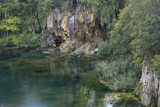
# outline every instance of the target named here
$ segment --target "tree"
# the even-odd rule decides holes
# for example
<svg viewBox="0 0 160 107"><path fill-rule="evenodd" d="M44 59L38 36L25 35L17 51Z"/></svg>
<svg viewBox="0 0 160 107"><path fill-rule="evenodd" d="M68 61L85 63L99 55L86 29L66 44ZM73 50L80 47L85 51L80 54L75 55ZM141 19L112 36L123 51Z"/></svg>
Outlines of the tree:
<svg viewBox="0 0 160 107"><path fill-rule="evenodd" d="M146 55L153 56L158 53L159 53L160 49L159 50L160 42L160 29L160 24L159 26L160 20L160 13L158 12L156 4L160 6L160 2L155 2L155 0L144 0L140 1L138 0L134 0L136 1L132 1L125 9L124 8L120 15L119 21L115 24L114 31L112 32L112 36L116 36L114 37L117 38L123 37L124 38L120 40L123 41L124 41L127 49L128 50L127 45L131 51L134 55L136 57L145 57ZM128 40L124 40L127 38L129 38ZM128 41L130 42L127 42Z"/></svg>
<svg viewBox="0 0 160 107"><path fill-rule="evenodd" d="M105 82L107 82L109 78L110 80L109 74L110 75L114 76L111 79L113 84L114 84L112 88L118 89L116 88L119 86L124 86L128 87L127 84L123 85L122 84L127 78L124 77L128 77L131 79L133 76L130 74L134 74L134 71L140 71L141 67L134 69L134 66L129 66L135 64L139 66L142 64L140 64L146 57L151 59L155 56L154 60L152 62L155 70L159 71L159 55L157 58L157 54L160 54L160 10L159 12L160 1L158 0L130 0L125 8L120 12L118 20L115 20L113 29L110 33L111 36L109 41L102 42L99 46L99 55L104 57L108 60L98 65L99 68L97 70L101 75L102 79L106 79ZM133 59L127 61L127 59L124 60L120 59L124 56L129 56ZM124 71L127 71L128 74L125 74ZM120 81L120 80L124 81L121 84ZM117 75L121 77L116 77ZM128 81L130 81L129 78ZM124 68L126 69L121 69ZM128 75L130 76L125 76Z"/></svg>
<svg viewBox="0 0 160 107"><path fill-rule="evenodd" d="M121 57L113 61L105 61L101 63L98 64L97 69L98 74L106 84L109 88L117 91L128 90L133 89L135 86L135 84L138 80L139 79L137 75L136 75L139 70L140 66L135 65L137 64L132 63L132 57Z"/></svg>
<svg viewBox="0 0 160 107"><path fill-rule="evenodd" d="M160 20L160 13L157 11L159 10L157 6L155 5L160 5L160 2L155 2L155 0L140 0L142 1L136 0L131 0L127 7L124 8L121 12L119 16L119 20L117 20L114 26L114 29L110 32L111 37L109 41L109 42L113 44L110 46L114 49L113 54L114 55L122 55L133 54L135 58L138 57L142 57L142 59L146 56L154 56L154 55L159 53L160 51L160 47L159 49L160 43L160 24L159 26Z"/></svg>
<svg viewBox="0 0 160 107"><path fill-rule="evenodd" d="M13 15L13 11L18 9L19 5L17 0L3 0L1 1L0 2L1 17L0 20L1 18L0 29L2 31L6 31L7 36L10 30L10 32L20 31L19 30L19 26L17 26L21 23L21 19L20 18Z"/></svg>

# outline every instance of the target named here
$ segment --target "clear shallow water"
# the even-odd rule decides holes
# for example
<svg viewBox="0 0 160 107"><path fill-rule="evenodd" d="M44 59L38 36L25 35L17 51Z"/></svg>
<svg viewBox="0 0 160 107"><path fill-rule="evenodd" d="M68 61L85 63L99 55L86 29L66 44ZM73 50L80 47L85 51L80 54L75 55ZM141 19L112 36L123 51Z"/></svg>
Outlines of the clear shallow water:
<svg viewBox="0 0 160 107"><path fill-rule="evenodd" d="M120 102L112 101L107 100L108 96L112 91L98 82L97 76L92 65L96 60L92 58L62 58L46 57L42 55L38 54L34 51L28 52L28 50L4 51L1 50L0 57L0 107L142 107L136 101L132 100L124 99Z"/></svg>

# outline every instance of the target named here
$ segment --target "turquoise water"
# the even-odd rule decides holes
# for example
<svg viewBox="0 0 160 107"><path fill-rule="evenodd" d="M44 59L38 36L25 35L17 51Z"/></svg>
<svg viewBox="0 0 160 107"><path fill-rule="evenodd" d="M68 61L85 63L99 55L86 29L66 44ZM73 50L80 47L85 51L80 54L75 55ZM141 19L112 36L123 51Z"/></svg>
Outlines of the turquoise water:
<svg viewBox="0 0 160 107"><path fill-rule="evenodd" d="M68 58L62 57L64 58L59 58L48 56L44 56L40 54L35 51L31 51L27 50L0 50L0 107L141 107L141 105L136 101L132 99L124 99L120 101L112 100L107 99L112 91L100 83L99 82L96 73L95 73L93 64L95 63L96 59L92 58Z"/></svg>

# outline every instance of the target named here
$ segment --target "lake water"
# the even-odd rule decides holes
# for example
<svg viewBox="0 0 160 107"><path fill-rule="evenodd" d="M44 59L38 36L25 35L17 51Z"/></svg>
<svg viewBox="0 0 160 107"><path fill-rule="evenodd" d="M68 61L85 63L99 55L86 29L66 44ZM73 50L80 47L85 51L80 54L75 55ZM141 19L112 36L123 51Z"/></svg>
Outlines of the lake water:
<svg viewBox="0 0 160 107"><path fill-rule="evenodd" d="M107 99L112 96L110 94L113 92L99 82L93 65L98 59L85 57L81 58L66 58L64 57L60 58L48 56L44 56L40 54L35 51L31 51L27 49L25 50L0 50L0 107L141 107L141 105L136 101L132 99L124 99L121 101L117 101L113 99Z"/></svg>

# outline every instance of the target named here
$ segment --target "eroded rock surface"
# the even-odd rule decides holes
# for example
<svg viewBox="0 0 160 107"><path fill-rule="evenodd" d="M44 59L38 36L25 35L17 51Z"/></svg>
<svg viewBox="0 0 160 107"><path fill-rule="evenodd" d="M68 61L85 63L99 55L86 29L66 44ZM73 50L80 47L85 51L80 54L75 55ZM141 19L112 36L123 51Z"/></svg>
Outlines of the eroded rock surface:
<svg viewBox="0 0 160 107"><path fill-rule="evenodd" d="M99 9L98 9L88 6L83 5L79 3L75 4L74 4L70 2L66 3L62 9L60 9L57 7L55 7L50 15L48 16L47 21L47 28L48 32L53 36L50 36L51 41L50 47L54 43L56 44L55 38L58 37L56 36L62 37L63 42L62 45L66 44L65 43L69 44L70 43L74 44L75 49L70 49L73 51L77 50L76 49L85 47L84 44L86 45L86 43L93 44L96 46L105 39L106 35L107 35L104 27L102 25L101 27L101 22ZM73 23L71 25L71 19L74 19L74 29L72 25L72 29L74 33L75 34L70 34L71 26ZM68 51L68 49L61 49L64 53L64 51ZM89 54L94 53L93 51L91 52L84 52ZM86 48L90 47L91 48L93 47L89 46ZM66 47L64 46L59 46L62 47ZM74 40L71 39L75 38L74 39ZM70 7L69 9L67 8ZM75 37L70 37L73 36ZM71 48L73 47L72 45ZM90 50L92 49L87 49ZM53 42L54 40L55 42Z"/></svg>
<svg viewBox="0 0 160 107"><path fill-rule="evenodd" d="M150 107L158 107L158 98L159 100L158 94L160 90L159 83L160 85L159 81L160 81L157 77L155 73L152 68L153 67L149 65L145 65L143 62L142 76L141 79L142 87L141 85L142 91L141 89L142 93L142 97L141 95L142 102L145 106Z"/></svg>

